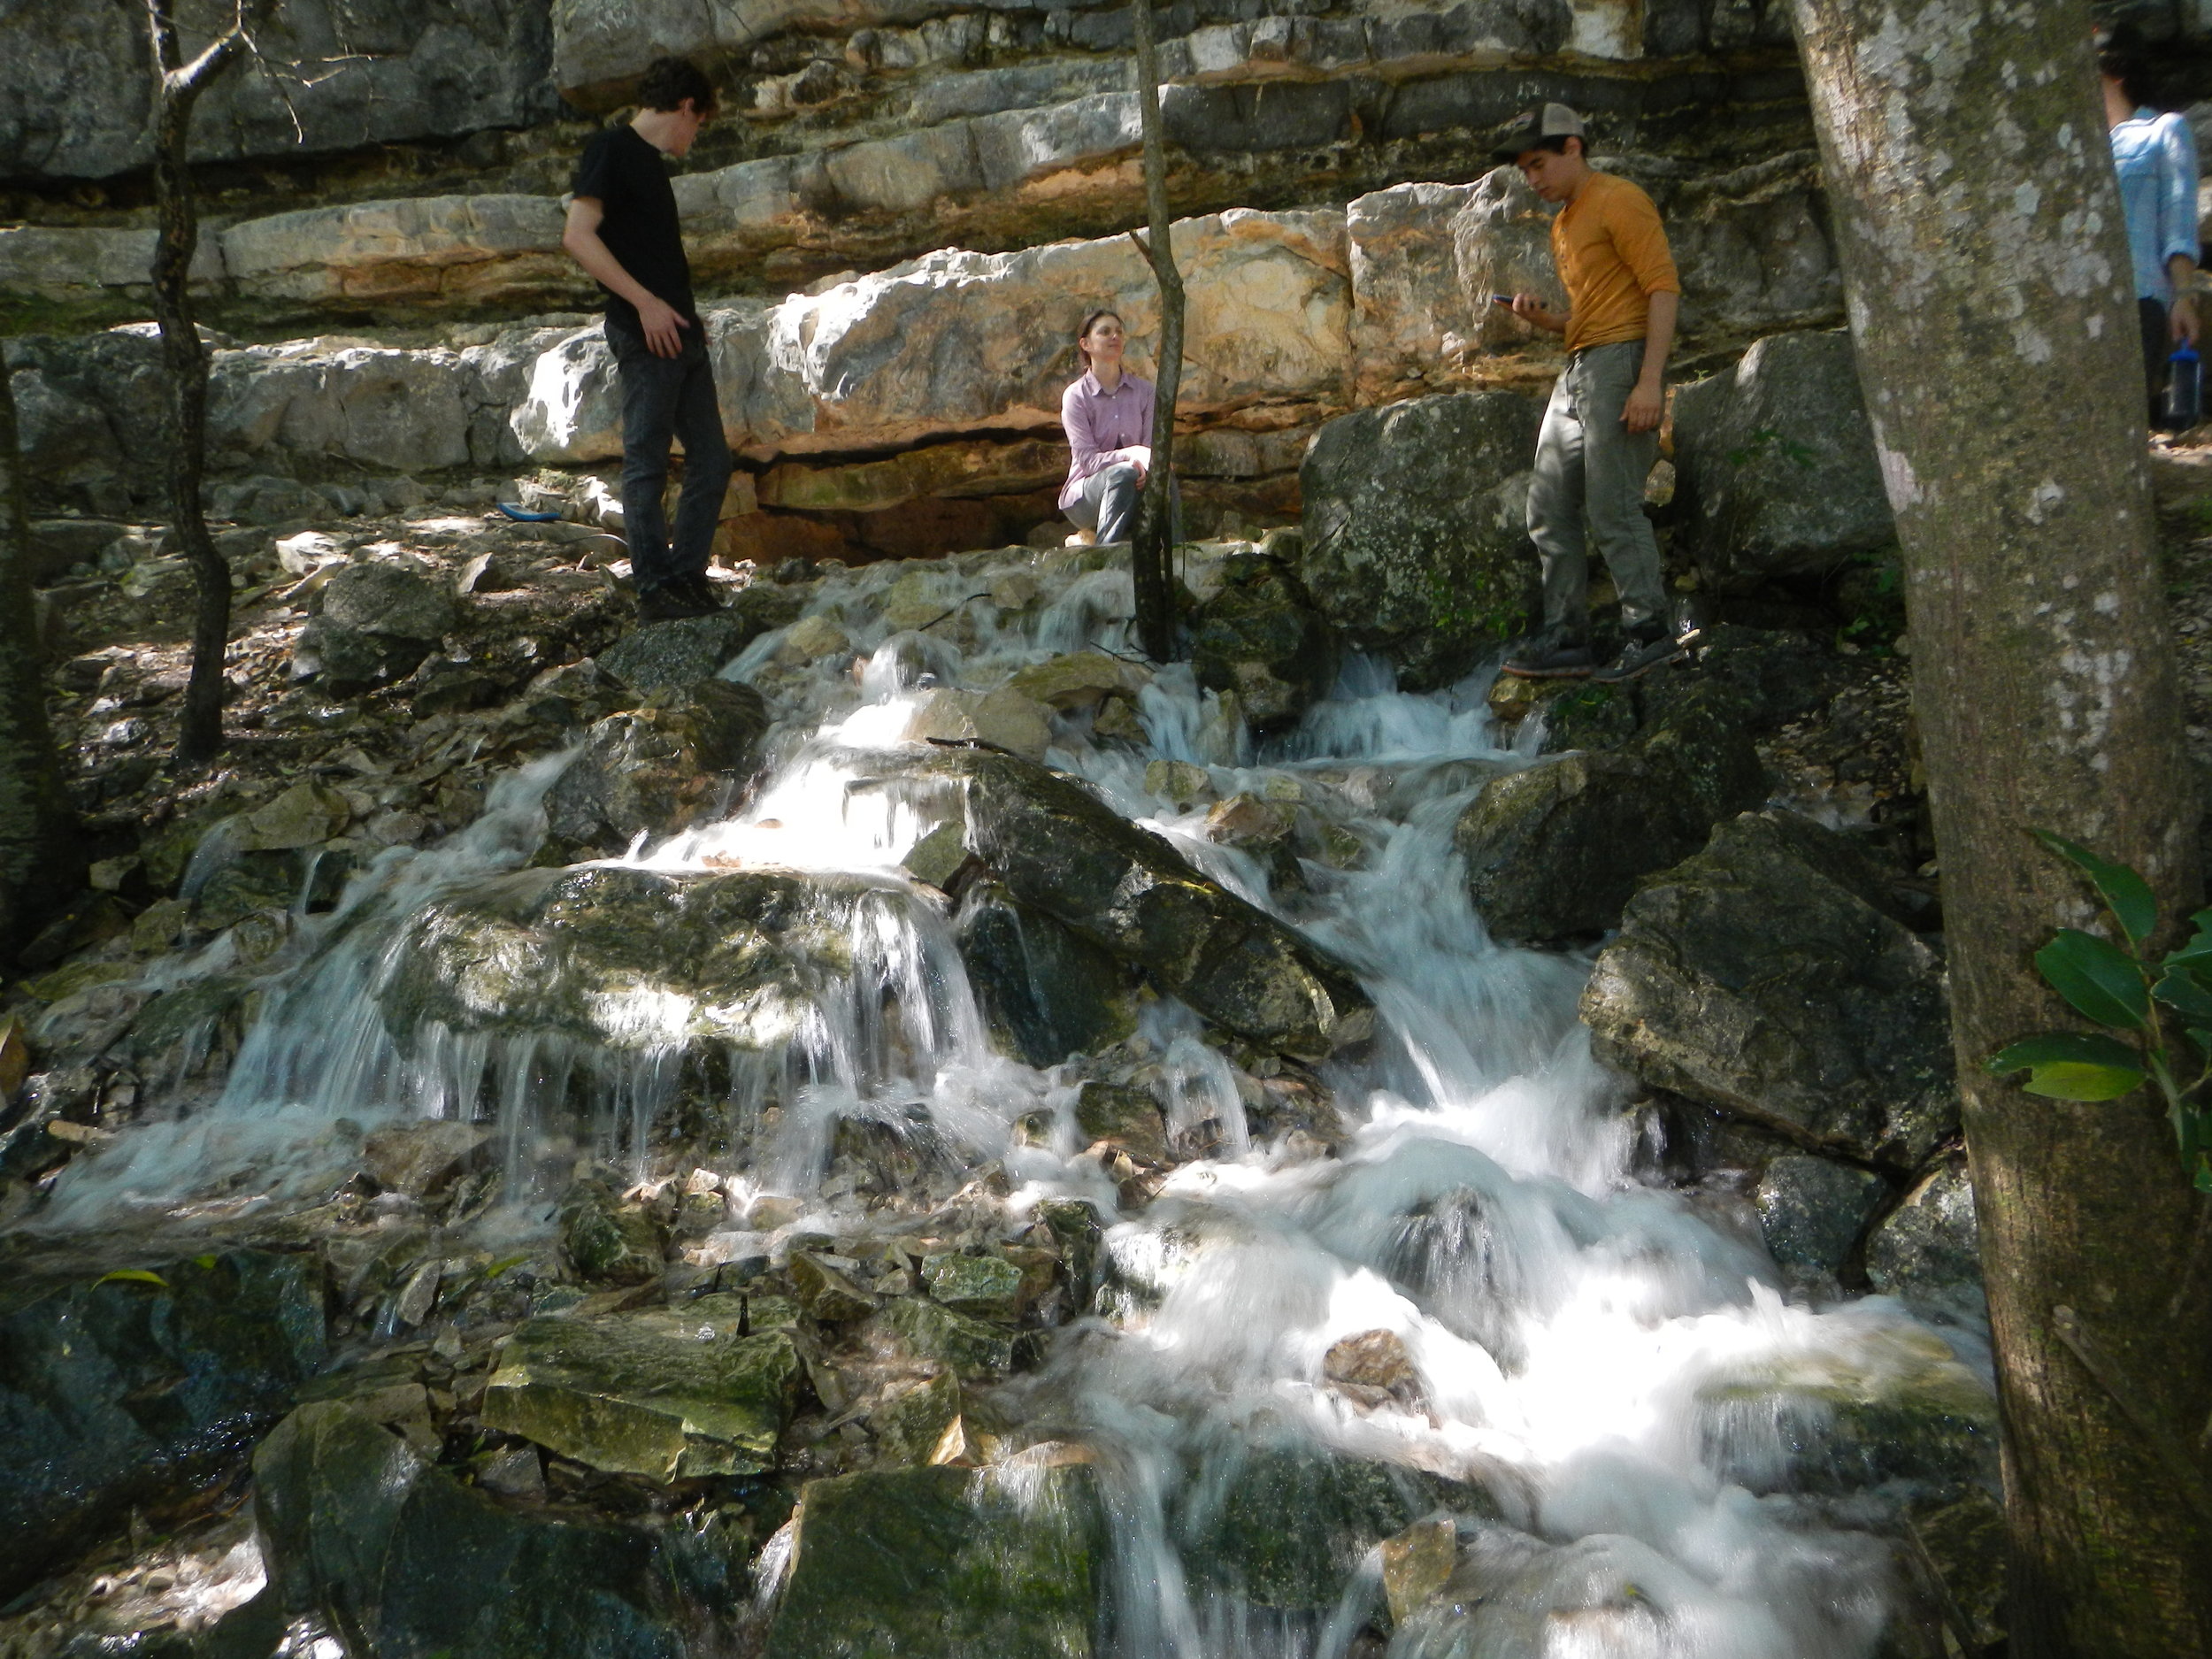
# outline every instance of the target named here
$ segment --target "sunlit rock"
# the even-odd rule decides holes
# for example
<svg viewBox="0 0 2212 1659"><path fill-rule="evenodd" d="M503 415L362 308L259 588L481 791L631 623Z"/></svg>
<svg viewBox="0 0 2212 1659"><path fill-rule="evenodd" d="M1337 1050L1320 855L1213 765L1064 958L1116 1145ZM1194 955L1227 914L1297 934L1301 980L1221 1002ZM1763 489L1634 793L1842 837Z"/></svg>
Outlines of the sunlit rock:
<svg viewBox="0 0 2212 1659"><path fill-rule="evenodd" d="M1751 813L1721 826L1709 849L1645 886L1625 909L1620 935L1600 956L1582 1002L1584 1017L1617 1061L1646 1081L1861 1156L1915 1164L1956 1128L1957 1108L1942 960L1924 941L1872 902L1884 897L1863 853L1834 834L1792 814Z"/></svg>
<svg viewBox="0 0 2212 1659"><path fill-rule="evenodd" d="M1103 1518L1091 1471L1080 1463L1051 1463L1041 1447L1010 1463L979 1470L936 1468L875 1472L810 1482L802 1492L794 1556L765 1650L769 1659L829 1659L856 1653L895 1653L915 1659L968 1659L983 1653L1015 1659L1089 1659L1106 1572Z"/></svg>
<svg viewBox="0 0 2212 1659"><path fill-rule="evenodd" d="M929 691L919 703L907 729L911 739L983 743L1034 762L1042 762L1050 739L1050 729L1044 706L1009 687L985 693L945 687Z"/></svg>
<svg viewBox="0 0 2212 1659"><path fill-rule="evenodd" d="M1019 1316L1024 1278L1019 1269L1001 1256L940 1252L923 1258L922 1279L933 1299L951 1310L981 1317L1010 1321Z"/></svg>
<svg viewBox="0 0 2212 1659"><path fill-rule="evenodd" d="M487 1425L524 1436L560 1455L603 1471L665 1479L755 1472L771 1464L802 1372L798 1355L786 1333L740 1336L741 1306L734 1296L708 1296L673 1310L589 1319L565 1316L531 1319L508 1340L485 1394L481 1415Z"/></svg>
<svg viewBox="0 0 2212 1659"><path fill-rule="evenodd" d="M1391 654L1409 687L1425 689L1453 681L1527 623L1537 580L1537 564L1525 529L1525 475L1533 457L1540 411L1532 399L1497 391L1425 398L1345 416L1321 428L1300 470L1305 526L1298 574L1328 620L1356 648Z"/></svg>
<svg viewBox="0 0 2212 1659"><path fill-rule="evenodd" d="M415 197L308 209L239 222L219 234L223 268L244 291L260 296L300 300L495 300L550 290L585 288L560 246L564 214L557 200L540 196L474 195Z"/></svg>
<svg viewBox="0 0 2212 1659"><path fill-rule="evenodd" d="M843 913L876 890L865 879L765 869L673 876L638 868L518 871L426 907L411 918L380 994L386 1021L404 1041L432 1022L453 1032L551 1033L626 1052L702 1040L778 1052L793 1037L817 983L850 969Z"/></svg>

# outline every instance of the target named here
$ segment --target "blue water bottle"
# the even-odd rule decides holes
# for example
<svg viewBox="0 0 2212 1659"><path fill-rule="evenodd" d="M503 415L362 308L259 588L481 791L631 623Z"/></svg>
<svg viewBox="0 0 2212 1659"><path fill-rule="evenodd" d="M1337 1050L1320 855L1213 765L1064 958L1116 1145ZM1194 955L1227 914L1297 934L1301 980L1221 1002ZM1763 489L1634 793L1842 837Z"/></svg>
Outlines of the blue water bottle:
<svg viewBox="0 0 2212 1659"><path fill-rule="evenodd" d="M2185 339L2171 354L2166 400L2167 426L2175 432L2187 431L2199 424L2202 414L2202 385L2200 357L2193 343Z"/></svg>

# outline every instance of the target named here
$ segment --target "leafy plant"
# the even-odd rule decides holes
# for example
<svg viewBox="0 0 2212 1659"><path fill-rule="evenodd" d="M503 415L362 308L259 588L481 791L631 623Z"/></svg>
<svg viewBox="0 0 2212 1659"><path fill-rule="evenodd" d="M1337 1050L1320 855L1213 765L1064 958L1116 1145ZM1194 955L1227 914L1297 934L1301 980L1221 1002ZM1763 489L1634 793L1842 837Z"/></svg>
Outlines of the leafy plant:
<svg viewBox="0 0 2212 1659"><path fill-rule="evenodd" d="M2040 974L2074 1009L2110 1033L2046 1033L2010 1044L1985 1062L1986 1070L2000 1077L2027 1070L2026 1091L2052 1099L2099 1102L2124 1097L2148 1082L2155 1085L2164 1102L2185 1164L2199 1190L2212 1194L2212 1112L2203 1102L2212 1079L2212 908L2194 914L2193 937L2161 959L2148 957L2144 948L2158 926L2158 907L2148 885L2137 872L2039 829L2036 839L2083 872L2116 926L2122 945L2078 928L2062 928L2033 957ZM2169 1032L2179 1024L2186 1044Z"/></svg>
<svg viewBox="0 0 2212 1659"><path fill-rule="evenodd" d="M1777 428L1762 428L1751 434L1746 444L1726 452L1726 458L1732 466L1741 467L1771 451L1798 467L1809 470L1817 463L1817 453L1812 447L1799 440L1787 438Z"/></svg>

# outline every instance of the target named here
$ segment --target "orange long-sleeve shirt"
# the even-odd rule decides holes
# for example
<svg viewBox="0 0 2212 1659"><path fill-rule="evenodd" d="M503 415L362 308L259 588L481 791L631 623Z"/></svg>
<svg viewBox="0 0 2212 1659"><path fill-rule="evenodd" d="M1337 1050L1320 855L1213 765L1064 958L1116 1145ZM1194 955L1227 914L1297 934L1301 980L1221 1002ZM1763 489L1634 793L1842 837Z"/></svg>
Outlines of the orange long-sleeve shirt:
<svg viewBox="0 0 2212 1659"><path fill-rule="evenodd" d="M1679 280L1658 211L1648 196L1634 183L1613 174L1597 173L1553 220L1550 235L1554 257L1569 300L1570 319L1564 342L1569 350L1644 338L1647 332L1648 296L1656 292L1681 293Z"/></svg>

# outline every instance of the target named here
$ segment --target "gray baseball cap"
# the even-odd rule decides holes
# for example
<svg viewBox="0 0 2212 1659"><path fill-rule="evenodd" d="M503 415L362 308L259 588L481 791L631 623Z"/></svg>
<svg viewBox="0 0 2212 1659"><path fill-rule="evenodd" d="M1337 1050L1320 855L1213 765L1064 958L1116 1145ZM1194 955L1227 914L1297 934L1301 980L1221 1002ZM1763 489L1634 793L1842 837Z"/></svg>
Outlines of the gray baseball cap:
<svg viewBox="0 0 2212 1659"><path fill-rule="evenodd" d="M1511 164L1525 152L1540 147L1543 140L1572 136L1588 140L1583 118L1563 104L1548 103L1516 119L1493 152L1494 161Z"/></svg>

